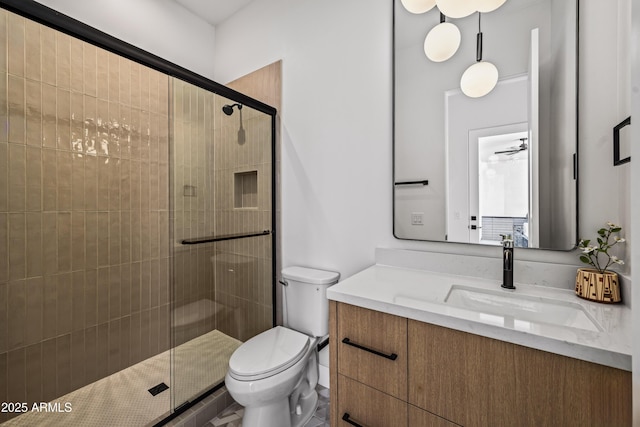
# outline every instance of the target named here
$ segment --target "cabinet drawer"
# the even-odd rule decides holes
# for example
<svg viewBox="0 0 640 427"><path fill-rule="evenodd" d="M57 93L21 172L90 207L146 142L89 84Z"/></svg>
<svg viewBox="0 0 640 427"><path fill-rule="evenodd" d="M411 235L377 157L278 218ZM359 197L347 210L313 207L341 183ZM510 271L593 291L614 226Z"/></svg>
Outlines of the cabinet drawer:
<svg viewBox="0 0 640 427"><path fill-rule="evenodd" d="M339 374L338 379L338 393L339 397L338 410L338 426L348 426L359 425L369 427L387 427L391 426L398 427L407 426L407 403ZM346 417L350 422L346 421Z"/></svg>
<svg viewBox="0 0 640 427"><path fill-rule="evenodd" d="M459 424L456 424L445 419L411 405L408 405L408 422L410 427L459 427Z"/></svg>
<svg viewBox="0 0 640 427"><path fill-rule="evenodd" d="M336 344L338 348L338 373L342 374L384 392L403 400L407 400L407 319L400 317L341 303L338 306L338 338Z"/></svg>

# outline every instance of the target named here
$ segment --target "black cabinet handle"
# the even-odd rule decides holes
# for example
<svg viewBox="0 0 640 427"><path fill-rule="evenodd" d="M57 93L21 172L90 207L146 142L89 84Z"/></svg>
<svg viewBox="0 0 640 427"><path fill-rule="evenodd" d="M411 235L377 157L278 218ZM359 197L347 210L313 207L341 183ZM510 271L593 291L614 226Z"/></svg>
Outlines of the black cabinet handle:
<svg viewBox="0 0 640 427"><path fill-rule="evenodd" d="M343 417L342 415L342 420L354 426L359 427L364 427L363 425L359 424L351 419L349 413L344 413Z"/></svg>
<svg viewBox="0 0 640 427"><path fill-rule="evenodd" d="M357 348L374 354L385 358L391 360L396 360L398 356L397 354L393 353L389 355L378 351L373 349L368 348L364 346L351 342L349 338L343 338L342 343L352 346Z"/></svg>

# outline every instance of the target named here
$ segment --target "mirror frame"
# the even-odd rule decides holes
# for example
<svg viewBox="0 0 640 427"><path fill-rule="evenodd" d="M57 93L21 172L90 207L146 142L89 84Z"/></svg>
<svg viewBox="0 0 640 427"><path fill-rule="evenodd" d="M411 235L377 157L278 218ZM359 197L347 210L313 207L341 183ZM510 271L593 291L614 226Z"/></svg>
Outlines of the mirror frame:
<svg viewBox="0 0 640 427"><path fill-rule="evenodd" d="M579 136L579 117L580 112L579 105L580 74L579 70L580 58L580 0L566 0L575 2L575 12L576 10L575 23L576 27L575 32L575 141L575 148L573 156L573 177L575 188L575 219L574 242L572 246L568 248L518 248L521 249L530 249L554 251L567 252L573 251L577 246L579 241L579 221L580 217L579 212L579 153L580 149ZM392 214L392 232L395 239L402 240L423 242L448 243L452 243L466 245L471 245L475 247L485 247L490 248L495 246L478 243L460 242L441 240L435 240L419 239L404 237L398 237L396 230L396 109L396 3L401 0L391 0L392 32L391 54L392 58L392 176L392 201L393 205Z"/></svg>

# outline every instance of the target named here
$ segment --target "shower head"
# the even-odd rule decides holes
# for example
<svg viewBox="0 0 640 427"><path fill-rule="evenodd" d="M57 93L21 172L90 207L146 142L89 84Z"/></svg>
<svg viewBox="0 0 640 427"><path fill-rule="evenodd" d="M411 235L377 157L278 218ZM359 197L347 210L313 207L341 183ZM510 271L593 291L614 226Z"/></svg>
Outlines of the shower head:
<svg viewBox="0 0 640 427"><path fill-rule="evenodd" d="M222 110L225 114L229 116L233 114L233 107L237 107L239 111L240 110L241 110L243 106L241 104L237 103L230 105L223 105Z"/></svg>

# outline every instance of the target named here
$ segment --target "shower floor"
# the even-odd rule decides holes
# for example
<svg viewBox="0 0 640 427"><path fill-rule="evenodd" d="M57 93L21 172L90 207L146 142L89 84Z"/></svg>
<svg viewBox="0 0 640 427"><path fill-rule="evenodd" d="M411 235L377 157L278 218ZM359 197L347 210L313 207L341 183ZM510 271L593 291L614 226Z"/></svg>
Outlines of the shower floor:
<svg viewBox="0 0 640 427"><path fill-rule="evenodd" d="M170 411L172 391L175 393L176 401L181 402L198 394L223 380L226 373L230 355L242 342L215 330L177 346L174 353L174 362L175 382L171 384L171 351L169 350L63 396L53 401L61 412L29 412L6 422L2 426L26 426L30 427L73 426L81 427L102 426L125 426L129 427L145 426ZM153 396L147 390L163 382L172 388ZM65 413L65 404L70 404L71 410ZM50 409L57 408L53 404Z"/></svg>

